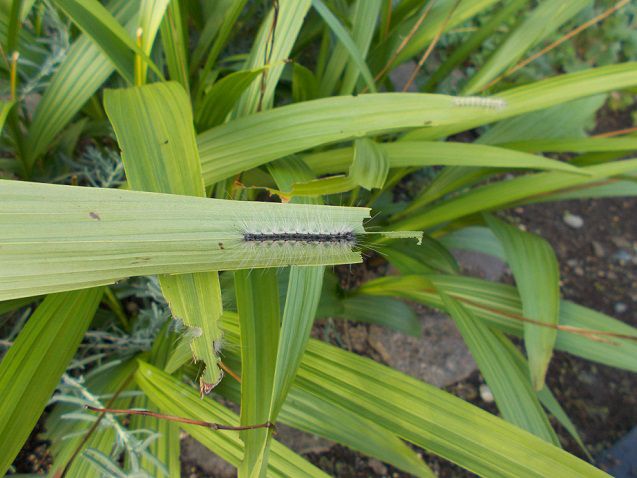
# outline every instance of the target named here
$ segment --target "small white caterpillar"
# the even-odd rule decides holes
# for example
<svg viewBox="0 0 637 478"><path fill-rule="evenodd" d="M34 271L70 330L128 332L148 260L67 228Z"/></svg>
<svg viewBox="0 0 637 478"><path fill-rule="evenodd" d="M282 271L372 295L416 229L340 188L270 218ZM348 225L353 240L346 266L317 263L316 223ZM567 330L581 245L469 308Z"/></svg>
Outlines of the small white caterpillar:
<svg viewBox="0 0 637 478"><path fill-rule="evenodd" d="M484 97L470 96L468 97L455 97L453 100L453 105L456 107L477 108L481 108L493 110L498 111L506 108L507 104L505 100L498 98L490 98Z"/></svg>

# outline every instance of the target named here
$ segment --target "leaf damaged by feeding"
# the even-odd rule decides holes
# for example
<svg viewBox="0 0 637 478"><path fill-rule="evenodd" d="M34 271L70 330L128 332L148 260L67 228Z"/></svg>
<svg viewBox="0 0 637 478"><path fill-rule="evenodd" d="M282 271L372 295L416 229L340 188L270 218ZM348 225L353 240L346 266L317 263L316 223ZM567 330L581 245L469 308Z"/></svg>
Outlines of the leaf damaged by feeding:
<svg viewBox="0 0 637 478"><path fill-rule="evenodd" d="M373 235L394 237L398 232L366 231L364 225L371 215L368 208L255 202L189 197L177 195L102 188L88 188L4 180L0 180L0 199L5 214L0 215L0 226L3 230L0 240L0 300L30 296L109 283L128 277L155 275L179 275L202 272L275 267L349 264L363 261L359 250L365 248L364 238ZM422 232L401 232L402 237L420 237ZM248 233L263 240L245 241Z"/></svg>

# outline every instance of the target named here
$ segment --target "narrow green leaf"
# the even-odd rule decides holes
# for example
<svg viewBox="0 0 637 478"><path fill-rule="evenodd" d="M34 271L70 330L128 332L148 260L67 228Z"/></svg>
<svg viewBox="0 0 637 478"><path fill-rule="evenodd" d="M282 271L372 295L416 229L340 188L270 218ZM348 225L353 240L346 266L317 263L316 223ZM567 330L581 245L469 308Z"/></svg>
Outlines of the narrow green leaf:
<svg viewBox="0 0 637 478"><path fill-rule="evenodd" d="M87 292L71 292L48 296L36 310L0 363L0 389L2 397L2 406L0 410L0 474L5 474L13 460L33 429L81 341L90 323L102 297L103 289L97 288Z"/></svg>
<svg viewBox="0 0 637 478"><path fill-rule="evenodd" d="M170 0L141 0L139 20L139 27L142 31L141 44L142 51L149 57L158 31ZM142 84L146 82L147 68L147 64L142 62L141 78Z"/></svg>
<svg viewBox="0 0 637 478"><path fill-rule="evenodd" d="M221 0L215 3L215 8L208 11L198 40L191 55L190 72L192 75L201 67L201 63L210 55L214 55L213 63L216 62L216 53L217 48L216 44L224 33L227 35L233 30L236 19L244 5L246 0Z"/></svg>
<svg viewBox="0 0 637 478"><path fill-rule="evenodd" d="M467 250L480 252L491 255L500 259L506 262L506 257L504 251L500 242L490 229L485 227L472 226L460 229L442 237L440 241L446 248L450 249Z"/></svg>
<svg viewBox="0 0 637 478"><path fill-rule="evenodd" d="M483 476L607 476L604 472L575 457L508 423L435 388L372 361L312 340L299 377L299 386L312 393L333 401L353 413L363 414L397 433L405 439Z"/></svg>
<svg viewBox="0 0 637 478"><path fill-rule="evenodd" d="M9 14L9 22L5 44L7 56L11 55L15 51L17 51L18 40L18 36L21 26L22 20L20 15L22 7L22 0L13 0Z"/></svg>
<svg viewBox="0 0 637 478"><path fill-rule="evenodd" d="M442 123L451 122L448 109L452 101L451 97L438 95L390 94L371 94L354 97L340 97L315 100L281 107L244 117L211 129L199 135L198 140L204 177L208 185L279 158L323 144L333 143L373 134L421 126L426 122ZM467 115L466 110L455 110L462 115Z"/></svg>
<svg viewBox="0 0 637 478"><path fill-rule="evenodd" d="M122 90L108 90L104 97L105 108L117 136L128 180L133 189L202 197L206 196L202 179L189 98L183 88L175 81ZM193 274L159 276L161 286L174 318L181 321L194 332L191 345L195 359L207 364L200 379L202 393L208 392L221 380L222 374L218 364L218 349L222 334L218 321L222 311L221 291L217 272L200 272ZM216 246L222 249L222 241L218 241ZM146 137L146 141L138 140Z"/></svg>
<svg viewBox="0 0 637 478"><path fill-rule="evenodd" d="M395 267L403 274L428 273L436 271L452 274L458 273L460 269L455 259L446 248L434 239L428 236L423 236L422 244L418 245L411 241L405 240L395 241L390 244L384 245L382 250L391 264Z"/></svg>
<svg viewBox="0 0 637 478"><path fill-rule="evenodd" d="M584 199L593 198L632 197L637 196L637 184L634 174L627 174L623 176L628 180L611 179L597 183L600 185L594 185L584 188L571 190L567 190L533 198L525 201L530 204L535 203L559 201L563 200Z"/></svg>
<svg viewBox="0 0 637 478"><path fill-rule="evenodd" d="M589 177L561 172L550 172L527 175L505 181L501 181L476 188L433 207L420 214L413 214L408 218L394 223L392 227L398 229L425 229L472 214L479 212L495 210L520 201L534 202L546 195L558 193L565 189L590 185L595 186L603 179L637 170L637 159L630 159L582 168L583 172L590 173Z"/></svg>
<svg viewBox="0 0 637 478"><path fill-rule="evenodd" d="M136 53L141 55L143 59L159 77L163 79L163 75L150 59L136 44L125 29L102 4L95 0L56 0L56 3L73 22L99 46L112 62L118 71L130 84L134 84L134 58Z"/></svg>
<svg viewBox="0 0 637 478"><path fill-rule="evenodd" d="M187 56L188 44L187 32L184 31L184 24L181 12L182 8L182 4L181 0L171 0L168 5L160 27L161 40L164 52L169 78L180 83L185 90L189 92L190 86L188 71L188 58Z"/></svg>
<svg viewBox="0 0 637 478"><path fill-rule="evenodd" d="M339 175L340 176L333 176L294 184L291 190L288 194L292 197L300 197L305 196L316 197L333 194L343 193L353 189L358 185L351 177Z"/></svg>
<svg viewBox="0 0 637 478"><path fill-rule="evenodd" d="M352 23L353 27L352 36L363 58L367 56L373 36L376 30L379 15L382 4L381 0L357 0L353 8L352 15ZM347 64L340 88L339 95L353 94L360 77L365 75L359 68L358 61L352 57ZM365 67L369 68L366 62Z"/></svg>
<svg viewBox="0 0 637 478"><path fill-rule="evenodd" d="M274 10L270 11L261 24L258 34L254 41L252 49L243 69L247 70L262 67L268 63L272 66L266 71L265 88L262 88L261 81L255 81L242 96L234 111L234 118L249 115L261 110L270 108L273 102L275 90L284 68L284 61L289 58L310 6L310 0L277 0L278 9L275 34L272 40L270 33L273 24Z"/></svg>
<svg viewBox="0 0 637 478"><path fill-rule="evenodd" d="M204 92L204 88L208 83L208 76L213 68L216 64L218 57L233 32L237 31L236 23L247 1L248 0L226 0L223 2L218 2L210 16L201 34L201 38L192 55L190 70L192 76L198 67L204 55L206 55L206 61L201 73L199 75L197 92L195 98L195 104L198 105ZM214 36L214 43L209 48L207 40L210 36Z"/></svg>
<svg viewBox="0 0 637 478"><path fill-rule="evenodd" d="M202 400L196 391L158 369L141 361L136 376L137 383L144 392L160 409L163 413L180 416L187 414L189 418L237 426L239 425L239 419L233 412L208 398ZM180 427L190 435L223 459L235 466L239 466L243 456L243 444L236 432L228 431L216 431L200 426L184 424ZM268 476L285 478L290 477L327 477L327 475L273 439L271 447L270 460L268 464Z"/></svg>
<svg viewBox="0 0 637 478"><path fill-rule="evenodd" d="M24 298L2 301L0 303L0 316L19 309L34 302L39 298L36 297L28 297Z"/></svg>
<svg viewBox="0 0 637 478"><path fill-rule="evenodd" d="M575 426L572 422L555 397L548 386L535 393L542 404L558 421L568 432L574 439L587 456L590 461L593 461L592 457L580 437ZM515 365L526 374L528 365L524 357L511 341L500 335L501 341L508 350L510 356L514 361Z"/></svg>
<svg viewBox="0 0 637 478"><path fill-rule="evenodd" d="M586 175L586 171L566 163L534 155L503 148L472 143L419 141L401 141L390 143L382 143L377 145L387 158L390 168L421 167L438 165L504 168L514 168L570 171L575 174ZM345 171L352 160L352 148L341 148L304 156L304 160L316 174L332 173Z"/></svg>
<svg viewBox="0 0 637 478"><path fill-rule="evenodd" d="M268 68L263 67L255 69L235 72L223 78L214 84L206 93L201 103L201 106L196 110L195 119L198 130L204 130L222 124L235 105L238 100L251 83Z"/></svg>
<svg viewBox="0 0 637 478"><path fill-rule="evenodd" d="M307 344L320 298L324 273L324 267L315 267L307 268L291 267L289 281L276 358L276 367L269 417L269 421L275 421L284 402L294 379Z"/></svg>
<svg viewBox="0 0 637 478"><path fill-rule="evenodd" d="M527 113L498 122L482 134L476 141L481 144L496 145L501 146L505 143L538 139L579 138L584 138L588 135L588 131L593 129L596 124L596 113L603 105L607 98L607 94L600 94L579 99L540 110Z"/></svg>
<svg viewBox="0 0 637 478"><path fill-rule="evenodd" d="M261 271L244 270L235 272L235 286L238 310L240 315L241 345L241 426L268 423L272 402L273 385L277 360L280 324L280 313L275 269L265 269ZM248 477L264 477L267 467L272 432L270 428L244 430L240 434L245 446L245 455L239 470L239 476Z"/></svg>
<svg viewBox="0 0 637 478"><path fill-rule="evenodd" d="M320 154L318 159L313 162L323 167L325 162L322 158L328 158L329 164L334 164L334 159L338 160L343 159L339 163L339 170L354 157L349 166L348 176L335 176L298 183L294 184L290 193L291 196L313 196L342 193L354 189L357 185L369 190L383 187L388 175L390 164L386 153L382 146L366 138L355 139L354 149L346 148L338 155L338 151L335 158L326 153Z"/></svg>
<svg viewBox="0 0 637 478"><path fill-rule="evenodd" d="M335 15L331 11L321 0L312 0L312 5L317 12L323 19L338 39L340 43L349 54L351 59L357 67L367 86L372 93L377 91L373 77L365 61L365 57L359 48L365 39L363 38L358 38L359 42L357 44ZM345 65L346 58L339 55L338 46L326 68L326 73L327 82L321 85L321 95L326 96L333 91L336 81L340 75ZM378 10L380 5L379 0L367 0L366 3L371 4ZM351 23L358 26L358 22L354 23Z"/></svg>
<svg viewBox="0 0 637 478"><path fill-rule="evenodd" d="M275 371L270 410L268 416L269 421L275 423L286 400L296 374L308 341L323 289L324 267L314 267L302 268L294 266L290 269L281 329L279 337ZM273 164L268 170L279 187L287 188L295 182L313 178L312 174L303 161L297 158L292 158L286 161ZM294 198L292 202L311 204L322 204L322 200L318 198Z"/></svg>
<svg viewBox="0 0 637 478"><path fill-rule="evenodd" d="M422 331L422 327L419 319L410 307L402 301L387 297L377 297L362 295L357 295L343 299L343 316L348 320L358 321L385 326L415 337L420 337Z"/></svg>
<svg viewBox="0 0 637 478"><path fill-rule="evenodd" d="M528 374L528 370L518 368L502 341L508 340L499 333L494 333L483 323L475 318L472 313L461 304L443 292L439 291L446 309L454 320L460 331L462 336L486 381L493 393L498 408L504 419L532 433L555 446L560 446L558 437L553 430L545 414L531 385Z"/></svg>
<svg viewBox="0 0 637 478"><path fill-rule="evenodd" d="M637 151L637 137L603 138L592 138L552 139L538 139L523 141L506 143L501 146L517 150L529 152L551 152L562 153L566 152L581 153L617 151Z"/></svg>
<svg viewBox="0 0 637 478"><path fill-rule="evenodd" d="M294 103L316 99L318 96L318 82L312 71L296 62L293 63L292 86L292 95Z"/></svg>
<svg viewBox="0 0 637 478"><path fill-rule="evenodd" d="M4 124L15 102L10 100L4 101L0 100L0 133L2 132Z"/></svg>
<svg viewBox="0 0 637 478"><path fill-rule="evenodd" d="M559 319L559 307L560 303L559 292L559 267L553 249L543 238L507 224L489 215L485 216L488 225L501 242L509 265L513 273L523 306L523 313L525 318L555 326ZM540 391L544 386L544 380L552 354L558 330L550 327L541 327L527 321L524 325L524 340L528 358L531 380L535 389Z"/></svg>

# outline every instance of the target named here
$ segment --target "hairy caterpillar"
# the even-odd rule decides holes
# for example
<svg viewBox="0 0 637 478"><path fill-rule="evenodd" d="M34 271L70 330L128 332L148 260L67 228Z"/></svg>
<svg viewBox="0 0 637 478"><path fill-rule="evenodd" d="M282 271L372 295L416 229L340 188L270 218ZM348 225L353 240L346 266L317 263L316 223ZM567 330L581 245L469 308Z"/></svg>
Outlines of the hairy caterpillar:
<svg viewBox="0 0 637 478"><path fill-rule="evenodd" d="M266 242L275 243L279 242L288 243L321 244L355 245L356 241L356 237L353 231L335 232L331 233L315 232L289 232L267 233L256 233L248 232L244 234L244 241L262 243Z"/></svg>
<svg viewBox="0 0 637 478"><path fill-rule="evenodd" d="M469 97L455 97L453 100L453 105L456 107L477 108L481 108L493 110L498 111L506 108L507 104L505 100L497 98L491 98L483 97L471 96Z"/></svg>

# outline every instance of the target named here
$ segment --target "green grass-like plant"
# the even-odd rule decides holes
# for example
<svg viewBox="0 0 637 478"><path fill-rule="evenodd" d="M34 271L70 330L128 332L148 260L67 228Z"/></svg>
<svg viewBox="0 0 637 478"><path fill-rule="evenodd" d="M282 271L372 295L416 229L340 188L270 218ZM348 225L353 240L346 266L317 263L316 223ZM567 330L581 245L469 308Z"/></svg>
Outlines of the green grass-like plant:
<svg viewBox="0 0 637 478"><path fill-rule="evenodd" d="M277 441L273 425L279 422L328 438L418 477L435 476L410 443L482 476L607 476L603 471L563 450L548 416L553 416L587 452L570 420L544 382L554 349L637 373L637 330L615 319L560 298L559 263L547 240L503 221L492 213L515 206L568 199L637 195L637 159L626 159L637 147L634 131L590 138L585 131L609 92L632 93L637 87L637 63L613 54L609 63L537 80L533 62L516 67L549 44L559 50L569 27L593 11L601 22L626 6L625 0L593 9L593 0L524 2L519 0L296 0L203 2L178 0L17 0L0 2L1 77L0 126L0 314L31 311L0 363L0 474L6 473L47 406L45 426L53 458L52 477L179 476L181 429L237 468L240 477L326 476L322 471ZM309 337L314 318L326 316L368 321L417 335L421 324L400 298L442 310L453 318L493 393L501 418L372 360ZM478 250L508 262L517 285L504 285L462 275L450 249ZM331 265L362 262L361 251L375 251L400 272L340 290ZM82 405L99 409L148 410L123 423L118 413L83 411ZM213 399L217 394L241 405L239 416ZM396 77L399 66L412 65L410 79ZM241 428L240 432L218 430L209 423ZM514 336L523 340L524 353L512 342Z"/></svg>

